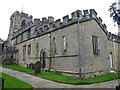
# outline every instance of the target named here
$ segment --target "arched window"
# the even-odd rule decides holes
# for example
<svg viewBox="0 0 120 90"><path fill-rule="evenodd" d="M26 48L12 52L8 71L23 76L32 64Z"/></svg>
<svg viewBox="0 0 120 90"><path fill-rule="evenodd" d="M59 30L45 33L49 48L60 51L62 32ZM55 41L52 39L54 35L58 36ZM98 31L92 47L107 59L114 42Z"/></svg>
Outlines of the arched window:
<svg viewBox="0 0 120 90"><path fill-rule="evenodd" d="M27 60L26 59L26 45L24 45L23 48L23 61Z"/></svg>
<svg viewBox="0 0 120 90"><path fill-rule="evenodd" d="M54 39L53 37L53 54L56 54L57 52L56 41L55 37Z"/></svg>
<svg viewBox="0 0 120 90"><path fill-rule="evenodd" d="M67 52L67 40L66 36L63 36L63 52Z"/></svg>
<svg viewBox="0 0 120 90"><path fill-rule="evenodd" d="M46 68L46 54L43 48L40 52L40 61L42 70L44 68Z"/></svg>
<svg viewBox="0 0 120 90"><path fill-rule="evenodd" d="M36 47L36 57L40 56L39 55L39 44L37 42Z"/></svg>
<svg viewBox="0 0 120 90"><path fill-rule="evenodd" d="M31 45L28 45L28 55L32 54L31 53Z"/></svg>

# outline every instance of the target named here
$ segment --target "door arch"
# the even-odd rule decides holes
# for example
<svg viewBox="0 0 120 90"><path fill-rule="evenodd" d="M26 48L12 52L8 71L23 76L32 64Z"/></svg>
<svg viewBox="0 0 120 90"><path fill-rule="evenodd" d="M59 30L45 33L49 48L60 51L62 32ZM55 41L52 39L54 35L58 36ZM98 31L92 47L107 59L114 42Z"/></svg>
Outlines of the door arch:
<svg viewBox="0 0 120 90"><path fill-rule="evenodd" d="M46 68L46 54L43 48L40 53L40 61L42 70L44 68Z"/></svg>

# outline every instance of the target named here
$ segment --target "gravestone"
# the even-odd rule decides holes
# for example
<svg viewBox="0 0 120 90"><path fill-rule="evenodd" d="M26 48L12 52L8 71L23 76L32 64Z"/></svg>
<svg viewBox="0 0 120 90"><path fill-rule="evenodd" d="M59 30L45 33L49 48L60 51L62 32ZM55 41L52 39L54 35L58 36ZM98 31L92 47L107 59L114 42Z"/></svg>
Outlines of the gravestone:
<svg viewBox="0 0 120 90"><path fill-rule="evenodd" d="M2 90L4 86L4 79L0 77L0 90Z"/></svg>
<svg viewBox="0 0 120 90"><path fill-rule="evenodd" d="M37 74L41 73L41 66L40 61L37 61L35 64L34 70L35 68L35 74Z"/></svg>

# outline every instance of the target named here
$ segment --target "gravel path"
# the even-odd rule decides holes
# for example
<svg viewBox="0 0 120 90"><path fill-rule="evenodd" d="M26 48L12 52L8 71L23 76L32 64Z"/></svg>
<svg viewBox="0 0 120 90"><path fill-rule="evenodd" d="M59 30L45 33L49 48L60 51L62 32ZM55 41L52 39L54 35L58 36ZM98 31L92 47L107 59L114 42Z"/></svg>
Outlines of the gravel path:
<svg viewBox="0 0 120 90"><path fill-rule="evenodd" d="M54 82L49 80L43 79L42 78L31 75L17 71L16 71L9 69L0 67L0 72L2 72L14 77L24 81L28 83L34 87L35 88L116 88L114 87L118 86L118 79L116 80L114 80L106 82L93 84L87 85L77 85L65 84Z"/></svg>

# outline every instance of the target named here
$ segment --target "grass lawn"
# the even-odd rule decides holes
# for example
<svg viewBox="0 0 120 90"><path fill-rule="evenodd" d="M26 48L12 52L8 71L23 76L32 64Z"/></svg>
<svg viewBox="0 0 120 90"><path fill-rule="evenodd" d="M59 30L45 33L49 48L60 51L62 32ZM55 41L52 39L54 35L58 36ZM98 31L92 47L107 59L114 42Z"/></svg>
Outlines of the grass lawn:
<svg viewBox="0 0 120 90"><path fill-rule="evenodd" d="M80 84L80 81L66 76L64 76L50 72L41 72L43 73L37 75L35 76L41 77L45 79L51 80L57 82L68 84Z"/></svg>
<svg viewBox="0 0 120 90"><path fill-rule="evenodd" d="M1 76L4 80L4 88L16 88L20 89L21 88L25 88L29 90L32 90L32 86L28 84L27 83L15 78L1 72L0 73L0 78Z"/></svg>
<svg viewBox="0 0 120 90"><path fill-rule="evenodd" d="M90 84L103 82L112 80L116 79L120 79L120 72L119 74L117 73L109 74L96 77L89 79L84 80L82 81L73 79L73 78L68 77L56 74L49 72L42 72L42 73L37 75L37 76L47 79L54 81L63 83L68 84Z"/></svg>
<svg viewBox="0 0 120 90"><path fill-rule="evenodd" d="M42 73L35 76L41 77L45 79L46 79L58 82L68 84L87 84L98 83L112 80L116 79L120 79L120 73L114 73L100 76L89 79L84 80L80 81L66 76L64 76L50 72L42 72ZM14 65L2 65L2 67L4 67L12 69L19 71L25 72L26 73L34 75L32 74L34 74L34 70L28 69L20 66Z"/></svg>
<svg viewBox="0 0 120 90"><path fill-rule="evenodd" d="M34 74L34 70L25 68L25 67L20 66L16 65L0 65L1 66L5 68L7 68L18 71L23 72L30 74Z"/></svg>
<svg viewBox="0 0 120 90"><path fill-rule="evenodd" d="M96 77L89 79L84 80L85 82L90 84L93 83L98 83L112 80L116 79L120 79L120 73L112 73L110 74L104 75Z"/></svg>

